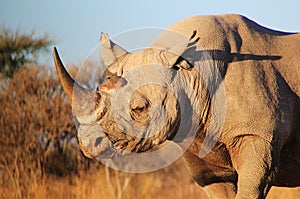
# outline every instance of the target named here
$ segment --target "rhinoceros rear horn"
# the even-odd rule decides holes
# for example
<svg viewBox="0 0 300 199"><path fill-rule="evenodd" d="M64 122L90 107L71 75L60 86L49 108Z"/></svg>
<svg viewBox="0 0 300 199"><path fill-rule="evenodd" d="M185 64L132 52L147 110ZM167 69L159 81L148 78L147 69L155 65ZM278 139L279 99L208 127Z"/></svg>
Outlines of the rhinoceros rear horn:
<svg viewBox="0 0 300 199"><path fill-rule="evenodd" d="M85 109L84 112L91 112L92 107L93 103L94 95L94 91L89 90L84 88L74 81L74 80L69 74L65 68L59 56L57 49L54 46L54 60L59 79L63 89L65 92L71 103L73 107L73 109L75 108L77 114L81 114L81 109Z"/></svg>
<svg viewBox="0 0 300 199"><path fill-rule="evenodd" d="M125 55L129 53L123 48L112 41L110 40L108 35L104 33L101 33L101 37L100 41L101 45L101 58L105 66L107 67L113 63L115 61L121 58Z"/></svg>

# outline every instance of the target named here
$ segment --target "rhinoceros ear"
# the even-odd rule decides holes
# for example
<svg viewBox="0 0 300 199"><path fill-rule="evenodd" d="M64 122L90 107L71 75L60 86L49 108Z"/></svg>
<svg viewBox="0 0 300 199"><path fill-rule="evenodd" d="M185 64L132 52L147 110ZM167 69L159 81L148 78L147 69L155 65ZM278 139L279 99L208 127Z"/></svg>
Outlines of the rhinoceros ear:
<svg viewBox="0 0 300 199"><path fill-rule="evenodd" d="M107 34L103 33L101 33L101 40L100 38L101 46L101 58L105 66L107 67L109 66L114 62L125 55L129 53L124 49L110 40Z"/></svg>
<svg viewBox="0 0 300 199"><path fill-rule="evenodd" d="M196 48L196 45L200 38L196 36L198 31L194 31L190 38L186 39L174 46L169 49L162 51L161 55L164 65L171 68L179 68L188 69L192 67L192 57Z"/></svg>

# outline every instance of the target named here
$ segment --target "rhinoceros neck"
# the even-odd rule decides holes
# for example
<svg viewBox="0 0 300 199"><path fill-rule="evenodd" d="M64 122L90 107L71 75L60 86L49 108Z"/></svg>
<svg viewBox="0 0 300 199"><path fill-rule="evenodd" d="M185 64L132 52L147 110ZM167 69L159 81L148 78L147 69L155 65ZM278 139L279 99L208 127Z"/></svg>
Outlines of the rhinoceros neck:
<svg viewBox="0 0 300 199"><path fill-rule="evenodd" d="M201 153L204 157L210 149L217 143L224 124L226 111L226 99L225 90L222 77L219 72L219 70L214 64L202 63L196 63L195 67L191 70L181 70L182 76L185 80L184 84L186 96L180 95L183 101L181 109L181 125L177 134L179 139L175 139L175 142L179 142L182 148L186 149L185 139L192 140L197 136L202 141L196 143L199 147Z"/></svg>
<svg viewBox="0 0 300 199"><path fill-rule="evenodd" d="M180 107L180 125L176 134L171 136L172 140L177 143L181 143L185 141L184 140L193 138L199 132L199 127L203 127L207 120L210 108L210 101L209 92L203 80L198 73L194 70L189 71L185 70L181 70L177 73L181 73L177 76L179 76L178 87L180 87L177 94L178 98L178 102Z"/></svg>

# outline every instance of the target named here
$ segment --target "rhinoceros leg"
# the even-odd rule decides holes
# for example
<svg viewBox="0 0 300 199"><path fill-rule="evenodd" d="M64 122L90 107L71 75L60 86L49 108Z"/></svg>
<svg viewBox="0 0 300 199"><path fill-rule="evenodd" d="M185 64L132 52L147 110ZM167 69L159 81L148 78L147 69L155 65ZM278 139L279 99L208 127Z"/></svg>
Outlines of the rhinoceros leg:
<svg viewBox="0 0 300 199"><path fill-rule="evenodd" d="M236 183L237 179L237 175L235 170L232 166L229 154L227 150L223 144L217 144L214 148L208 155L203 158L198 158L198 151L196 145L192 145L190 149L184 153L184 159L188 170L191 175L194 179L203 189L207 195L209 199L214 199L235 198L236 193L237 189Z"/></svg>
<svg viewBox="0 0 300 199"><path fill-rule="evenodd" d="M240 199L245 198L265 198L268 192L271 187L273 165L272 164L272 153L271 144L258 136L245 136L240 138L235 143L232 149L231 154L233 165L237 171L238 175L237 192L236 198Z"/></svg>

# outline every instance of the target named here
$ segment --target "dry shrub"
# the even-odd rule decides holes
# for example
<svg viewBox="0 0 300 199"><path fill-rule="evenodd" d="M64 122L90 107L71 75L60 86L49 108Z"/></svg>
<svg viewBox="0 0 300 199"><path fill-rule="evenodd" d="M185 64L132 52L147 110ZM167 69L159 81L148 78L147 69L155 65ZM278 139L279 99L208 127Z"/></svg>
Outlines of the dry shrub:
<svg viewBox="0 0 300 199"><path fill-rule="evenodd" d="M49 144L61 133L65 131L71 132L75 132L72 116L71 109L67 100L57 79L52 76L53 72L50 68L31 66L28 65L23 67L10 79L6 79L1 82L0 95L1 112L0 117L0 155L0 169L1 171L0 186L8 185L10 193L16 198L30 196L30 193L27 192L33 184L42 184L44 167L49 150ZM46 136L46 147L42 148L39 139L42 135Z"/></svg>

